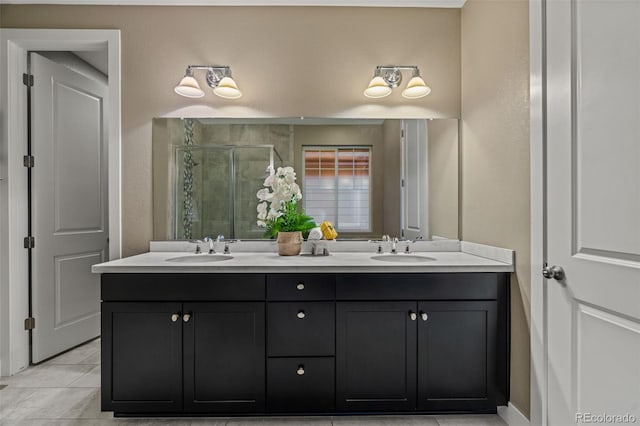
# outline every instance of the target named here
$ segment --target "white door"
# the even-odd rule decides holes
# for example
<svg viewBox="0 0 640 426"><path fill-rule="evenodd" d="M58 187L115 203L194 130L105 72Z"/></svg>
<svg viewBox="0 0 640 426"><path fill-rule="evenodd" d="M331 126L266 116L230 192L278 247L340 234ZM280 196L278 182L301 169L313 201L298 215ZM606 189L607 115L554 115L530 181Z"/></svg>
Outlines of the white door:
<svg viewBox="0 0 640 426"><path fill-rule="evenodd" d="M420 236L426 239L430 237L428 227L428 138L426 120L402 120L402 166L401 217L402 222L401 227L402 237L409 239L414 239Z"/></svg>
<svg viewBox="0 0 640 426"><path fill-rule="evenodd" d="M31 119L33 167L31 200L32 228L35 244L32 254L32 314L35 319L35 327L32 331L32 362L36 363L99 335L100 331L100 293L99 276L91 273L91 266L106 260L108 249L107 162L105 85L88 78L37 54L30 53L30 68L35 80L31 92Z"/></svg>
<svg viewBox="0 0 640 426"><path fill-rule="evenodd" d="M547 1L547 262L564 269L565 278L546 280L547 369L547 424L554 426L590 423L611 424L640 423L640 1L583 0L565 1Z"/></svg>

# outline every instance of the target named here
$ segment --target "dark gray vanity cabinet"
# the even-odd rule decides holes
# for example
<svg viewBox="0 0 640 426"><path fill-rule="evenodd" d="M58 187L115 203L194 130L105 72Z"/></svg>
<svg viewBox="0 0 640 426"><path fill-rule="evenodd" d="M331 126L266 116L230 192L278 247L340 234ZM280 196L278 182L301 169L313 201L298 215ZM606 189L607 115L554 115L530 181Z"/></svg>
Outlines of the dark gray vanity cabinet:
<svg viewBox="0 0 640 426"><path fill-rule="evenodd" d="M508 276L504 274L461 273L457 274L343 274L338 276L336 285L337 309L336 328L336 397L338 410L349 411L494 412L497 405L506 404L508 396Z"/></svg>
<svg viewBox="0 0 640 426"><path fill-rule="evenodd" d="M507 273L323 273L309 274L295 272L272 274L225 273L125 274L102 274L102 409L121 415L199 415L348 413L435 412L494 412L508 401L509 359L509 277Z"/></svg>
<svg viewBox="0 0 640 426"><path fill-rule="evenodd" d="M102 409L122 414L184 413L249 413L265 411L265 330L264 275L242 274L227 275L223 274L105 274L102 278ZM213 299L217 302L191 302L190 299ZM164 302L172 298L175 302Z"/></svg>

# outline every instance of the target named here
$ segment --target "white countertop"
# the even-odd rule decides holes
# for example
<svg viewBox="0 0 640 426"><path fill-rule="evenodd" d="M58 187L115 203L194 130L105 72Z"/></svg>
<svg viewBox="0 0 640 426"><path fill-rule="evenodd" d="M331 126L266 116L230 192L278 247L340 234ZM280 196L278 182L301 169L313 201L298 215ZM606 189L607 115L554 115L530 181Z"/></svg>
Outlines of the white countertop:
<svg viewBox="0 0 640 426"><path fill-rule="evenodd" d="M412 252L411 256L429 257L434 260L400 263L370 259L376 255L373 251L361 252L333 252L328 256L280 256L273 252L231 252L232 259L218 262L206 262L205 258L222 254L202 254L196 255L191 252L179 251L159 251L146 253L92 266L93 273L288 273L297 272L320 273L420 273L455 272L510 272L514 271L512 251L467 243L462 243L462 249L467 244L468 251L430 251ZM184 256L200 256L203 262L183 263L167 261L169 259ZM406 255L401 253L383 255L401 257Z"/></svg>

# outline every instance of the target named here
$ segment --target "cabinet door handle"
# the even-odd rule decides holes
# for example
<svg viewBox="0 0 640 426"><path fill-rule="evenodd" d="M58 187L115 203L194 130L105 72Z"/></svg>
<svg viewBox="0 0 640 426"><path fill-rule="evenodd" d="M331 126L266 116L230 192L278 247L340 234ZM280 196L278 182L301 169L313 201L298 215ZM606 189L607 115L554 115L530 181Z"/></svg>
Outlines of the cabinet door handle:
<svg viewBox="0 0 640 426"><path fill-rule="evenodd" d="M300 282L296 285L297 290L304 290L305 286L304 283Z"/></svg>
<svg viewBox="0 0 640 426"><path fill-rule="evenodd" d="M297 314L297 318L302 319L304 319L306 316L305 312L302 310L300 310Z"/></svg>
<svg viewBox="0 0 640 426"><path fill-rule="evenodd" d="M416 321L417 319L417 314L415 312L411 311L409 312L409 316L411 320L412 321Z"/></svg>
<svg viewBox="0 0 640 426"><path fill-rule="evenodd" d="M183 316L183 322L189 322L189 321L191 317L191 313L185 313Z"/></svg>
<svg viewBox="0 0 640 426"><path fill-rule="evenodd" d="M428 314L424 312L420 312L421 319L424 321L427 321L428 319Z"/></svg>
<svg viewBox="0 0 640 426"><path fill-rule="evenodd" d="M305 372L304 365L299 365L296 372L297 372L297 375L301 376L305 374Z"/></svg>
<svg viewBox="0 0 640 426"><path fill-rule="evenodd" d="M177 322L180 316L180 313L173 313L171 316L171 321L173 322Z"/></svg>

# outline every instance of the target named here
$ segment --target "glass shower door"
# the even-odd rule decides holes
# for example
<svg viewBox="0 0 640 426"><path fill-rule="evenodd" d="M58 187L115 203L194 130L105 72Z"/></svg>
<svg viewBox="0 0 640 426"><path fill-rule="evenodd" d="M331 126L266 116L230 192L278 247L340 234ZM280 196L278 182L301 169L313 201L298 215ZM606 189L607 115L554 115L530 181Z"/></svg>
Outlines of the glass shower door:
<svg viewBox="0 0 640 426"><path fill-rule="evenodd" d="M177 239L201 239L206 236L216 237L221 234L227 238L244 239L262 238L265 229L257 227L257 192L262 186L270 165L274 164L274 151L272 145L222 146L209 145L199 146L182 146L175 146L175 178L173 216L173 236Z"/></svg>
<svg viewBox="0 0 640 426"><path fill-rule="evenodd" d="M257 191L263 187L263 183L268 173L267 169L273 162L273 148L269 146L235 146L234 151L234 159L233 163L234 173L234 214L233 218L234 238L243 238L258 239L263 237L265 229L257 227L257 208L258 200L256 196Z"/></svg>

